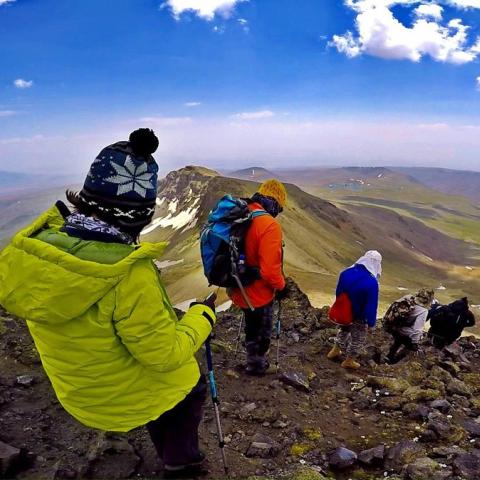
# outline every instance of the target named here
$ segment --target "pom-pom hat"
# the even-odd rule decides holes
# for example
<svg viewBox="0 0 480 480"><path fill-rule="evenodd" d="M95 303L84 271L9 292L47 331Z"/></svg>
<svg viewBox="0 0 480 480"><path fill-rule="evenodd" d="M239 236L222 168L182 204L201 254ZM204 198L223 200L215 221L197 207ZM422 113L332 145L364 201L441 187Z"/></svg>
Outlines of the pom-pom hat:
<svg viewBox="0 0 480 480"><path fill-rule="evenodd" d="M122 227L137 229L149 224L154 214L157 190L158 167L152 155L158 147L158 140L153 131L148 129L140 129L132 133L128 142L118 142L103 149L92 164L78 198L82 205L106 221Z"/></svg>

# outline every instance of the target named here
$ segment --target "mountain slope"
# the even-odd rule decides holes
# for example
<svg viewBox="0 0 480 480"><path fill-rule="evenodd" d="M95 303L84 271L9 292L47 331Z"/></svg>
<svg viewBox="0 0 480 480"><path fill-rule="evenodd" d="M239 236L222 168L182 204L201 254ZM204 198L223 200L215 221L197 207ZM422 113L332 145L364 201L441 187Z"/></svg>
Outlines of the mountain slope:
<svg viewBox="0 0 480 480"><path fill-rule="evenodd" d="M367 249L379 249L385 260L382 288L383 302L388 302L399 296L399 287L413 290L425 285L437 287L445 283L449 288L440 295L446 300L464 293L474 295L480 285L480 280L476 270L466 271L465 265L476 265L474 245L448 236L414 218L386 209L363 207L344 209L304 191L292 184L287 184L289 200L287 209L279 218L284 231L286 269L317 304L330 303L339 271L351 264ZM171 242L164 259L181 263L164 268L164 275L175 301L182 301L192 298L192 290L197 296L206 293L208 288L202 272L199 250L199 234L210 210L221 196L227 193L245 197L253 195L259 183L225 177L211 171L198 170L195 166L169 173L159 184L158 201L159 206L154 222L145 235L146 240L167 240Z"/></svg>

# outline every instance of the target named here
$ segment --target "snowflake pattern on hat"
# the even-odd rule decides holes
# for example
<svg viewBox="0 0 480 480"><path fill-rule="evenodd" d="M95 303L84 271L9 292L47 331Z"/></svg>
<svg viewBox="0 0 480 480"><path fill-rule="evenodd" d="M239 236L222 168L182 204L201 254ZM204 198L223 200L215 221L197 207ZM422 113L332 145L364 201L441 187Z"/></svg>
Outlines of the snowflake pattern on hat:
<svg viewBox="0 0 480 480"><path fill-rule="evenodd" d="M148 171L147 163L143 162L137 166L130 156L128 155L123 166L111 161L110 164L115 171L116 175L106 178L105 181L110 183L117 184L117 195L122 195L134 192L144 198L147 196L147 190L155 189L155 186L152 180L155 175L154 173Z"/></svg>

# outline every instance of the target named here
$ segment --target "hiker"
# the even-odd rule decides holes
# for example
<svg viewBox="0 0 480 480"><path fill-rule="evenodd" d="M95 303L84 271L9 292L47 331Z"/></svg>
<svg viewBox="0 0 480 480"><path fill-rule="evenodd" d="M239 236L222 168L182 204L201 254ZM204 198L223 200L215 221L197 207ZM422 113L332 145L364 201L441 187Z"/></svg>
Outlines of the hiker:
<svg viewBox="0 0 480 480"><path fill-rule="evenodd" d="M138 243L141 230L151 222L155 209L158 167L152 155L158 147L158 139L150 129L141 129L132 133L128 141L115 143L102 150L91 166L82 190L78 193L67 191L67 197L76 209L72 212L60 201L18 234L0 255L0 303L10 312L26 320L45 369L59 401L68 412L84 425L105 431L126 432L145 424L164 466L166 478L191 477L200 468L205 457L198 447L198 430L206 394L206 383L194 355L210 334L216 320L213 302L195 304L178 320L153 262L166 249L166 244Z"/></svg>
<svg viewBox="0 0 480 480"><path fill-rule="evenodd" d="M376 323L379 294L379 280L382 270L382 255L377 251L367 251L355 264L341 273L339 279L336 291L337 298L346 293L350 299L353 317L353 321L350 325L340 326L334 345L326 357L331 360L339 358L344 352L345 358L340 366L347 369L358 369L361 365L357 360L365 345L367 328L373 329Z"/></svg>
<svg viewBox="0 0 480 480"><path fill-rule="evenodd" d="M270 366L266 356L270 346L273 322L273 303L276 293L279 299L286 295L286 284L283 272L283 259L282 230L276 218L283 210L286 204L286 190L283 184L277 180L272 179L263 183L251 199L248 207L251 212L264 211L268 214L254 217L244 238L245 258L246 267L255 267L258 272L258 278L252 283L245 287L245 292L254 309L253 312L248 306L246 301L239 288L232 288L228 290L229 295L234 304L243 310L245 321L245 342L247 357L245 370L248 375L264 375Z"/></svg>
<svg viewBox="0 0 480 480"><path fill-rule="evenodd" d="M437 306L429 312L430 328L428 332L428 336L434 346L440 349L451 344L461 337L464 328L475 326L475 315L470 311L469 306L468 298L465 297L447 305L441 305Z"/></svg>
<svg viewBox="0 0 480 480"><path fill-rule="evenodd" d="M417 352L423 336L424 328L434 297L434 291L423 288L415 296L405 296L393 303L388 309L384 319L384 327L390 322L386 329L393 336L393 343L387 355L387 362L391 364L397 363L402 359L410 352Z"/></svg>

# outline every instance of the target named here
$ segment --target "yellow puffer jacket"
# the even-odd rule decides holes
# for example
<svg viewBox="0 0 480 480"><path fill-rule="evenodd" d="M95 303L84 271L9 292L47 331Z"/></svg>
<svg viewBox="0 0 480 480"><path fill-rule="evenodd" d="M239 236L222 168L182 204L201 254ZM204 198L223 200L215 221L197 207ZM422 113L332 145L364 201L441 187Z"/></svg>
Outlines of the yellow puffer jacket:
<svg viewBox="0 0 480 480"><path fill-rule="evenodd" d="M214 311L203 305L193 306L179 322L152 261L162 254L167 244L143 244L137 247L80 240L59 232L63 220L57 208L53 207L36 220L31 226L17 234L0 255L0 304L9 312L25 319L40 354L43 366L63 407L73 416L85 425L99 429L124 432L147 423L173 407L184 398L198 381L200 373L194 354L204 343L211 331L211 323L215 322Z"/></svg>

